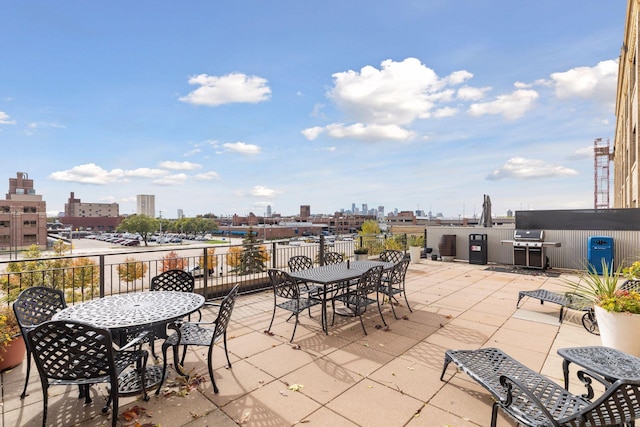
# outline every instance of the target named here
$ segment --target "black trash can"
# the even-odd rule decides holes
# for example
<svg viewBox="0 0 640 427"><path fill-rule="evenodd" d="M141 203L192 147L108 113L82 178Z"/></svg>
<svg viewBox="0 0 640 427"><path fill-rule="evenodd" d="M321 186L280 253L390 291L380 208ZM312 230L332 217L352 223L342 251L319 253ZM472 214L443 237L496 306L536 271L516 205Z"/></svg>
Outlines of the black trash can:
<svg viewBox="0 0 640 427"><path fill-rule="evenodd" d="M487 265L487 234L469 234L469 263L474 264Z"/></svg>

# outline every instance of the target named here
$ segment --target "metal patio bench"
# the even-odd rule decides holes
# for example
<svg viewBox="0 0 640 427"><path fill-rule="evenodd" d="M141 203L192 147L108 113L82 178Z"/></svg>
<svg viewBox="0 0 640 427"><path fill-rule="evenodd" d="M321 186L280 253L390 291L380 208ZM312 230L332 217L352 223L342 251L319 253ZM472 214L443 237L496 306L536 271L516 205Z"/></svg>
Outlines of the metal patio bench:
<svg viewBox="0 0 640 427"><path fill-rule="evenodd" d="M540 300L540 303L548 302L560 305L559 323L562 323L567 308L573 309L581 311L585 311L593 304L585 298L573 293L565 293L563 294L543 289L534 289L536 290L519 291L516 308L519 308L520 302L524 297L528 297Z"/></svg>
<svg viewBox="0 0 640 427"><path fill-rule="evenodd" d="M440 379L443 380L445 372L450 362L454 362L459 368L491 393L494 400L492 408L491 427L496 427L498 407L520 424L533 427L552 426L633 426L635 418L640 417L640 380L622 379L608 385L603 394L593 401L571 393L553 381L523 365L497 348L486 348L477 350L447 350L445 354L444 367ZM589 375L588 371L582 371L583 375Z"/></svg>

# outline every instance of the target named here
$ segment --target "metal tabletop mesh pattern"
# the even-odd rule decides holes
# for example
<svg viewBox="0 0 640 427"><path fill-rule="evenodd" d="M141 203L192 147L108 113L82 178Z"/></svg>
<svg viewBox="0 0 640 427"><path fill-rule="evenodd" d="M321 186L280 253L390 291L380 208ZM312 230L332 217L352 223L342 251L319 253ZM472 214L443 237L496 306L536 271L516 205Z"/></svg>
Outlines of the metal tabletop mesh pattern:
<svg viewBox="0 0 640 427"><path fill-rule="evenodd" d="M333 264L295 272L291 272L290 276L300 280L324 284L329 284L357 278L369 269L376 266L382 266L385 270L393 267L393 263L376 261L352 261L354 262L345 263Z"/></svg>
<svg viewBox="0 0 640 427"><path fill-rule="evenodd" d="M88 322L103 327L112 329L123 328L160 323L183 317L194 312L204 304L204 297L199 294L169 291L158 291L156 292L145 292L115 295L90 301L64 309L53 317L58 320L68 319Z"/></svg>
<svg viewBox="0 0 640 427"><path fill-rule="evenodd" d="M589 347L562 348L557 351L560 356L569 361L608 378L615 379L627 379L640 380L640 358L622 352L608 347L593 346Z"/></svg>

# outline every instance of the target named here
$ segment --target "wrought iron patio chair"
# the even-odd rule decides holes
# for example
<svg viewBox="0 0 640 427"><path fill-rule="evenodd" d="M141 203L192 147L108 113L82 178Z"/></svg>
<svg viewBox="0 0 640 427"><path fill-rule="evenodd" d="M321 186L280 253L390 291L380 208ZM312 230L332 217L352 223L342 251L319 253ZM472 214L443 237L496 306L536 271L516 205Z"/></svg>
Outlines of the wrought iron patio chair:
<svg viewBox="0 0 640 427"><path fill-rule="evenodd" d="M279 308L289 311L293 314L286 320L288 321L291 317L295 316L295 322L290 342L292 342L295 335L296 329L299 322L299 313L307 309L311 317L311 307L321 303L321 299L312 297L307 293L301 293L297 281L284 271L275 269L269 269L268 272L273 288L274 300L274 305L272 317L270 324L267 330L269 332L273 324L275 317L276 309Z"/></svg>
<svg viewBox="0 0 640 427"><path fill-rule="evenodd" d="M31 350L28 344L27 336L27 332L33 329L38 325L46 321L51 320L53 316L67 306L65 301L63 291L51 288L39 286L36 286L27 288L20 293L13 304L13 309L23 337L25 342L27 360L25 384L20 398L25 399L29 379L31 366ZM83 397L83 389L80 397Z"/></svg>
<svg viewBox="0 0 640 427"><path fill-rule="evenodd" d="M335 300L341 301L347 306L354 310L354 313L359 316L365 336L367 333L362 316L367 306L377 303L379 312L384 325L387 326L386 322L383 315L380 302L379 291L381 284L381 279L383 270L383 266L376 266L371 268L361 275L357 282L355 289L350 290L335 298L332 302L334 305L333 316L335 320ZM369 296L374 293L376 294L375 300Z"/></svg>
<svg viewBox="0 0 640 427"><path fill-rule="evenodd" d="M171 291L192 293L195 289L195 280L192 274L180 269L173 269L160 273L151 279L150 287L150 291ZM161 324L153 327L153 334L149 336L149 343L153 356L157 359L155 352L155 339L167 339L166 325ZM201 311L197 310L199 322L201 319ZM190 320L190 315L188 319Z"/></svg>
<svg viewBox="0 0 640 427"><path fill-rule="evenodd" d="M309 257L304 255L300 255L291 257L288 261L288 266L290 271L294 272L309 269L314 267L313 260ZM301 292L305 292L311 294L318 294L322 289L322 288L310 284L306 282L298 282Z"/></svg>
<svg viewBox="0 0 640 427"><path fill-rule="evenodd" d="M379 258L380 261L385 262L397 263L403 259L405 254L401 251L397 250L384 250L384 251L380 253Z"/></svg>
<svg viewBox="0 0 640 427"><path fill-rule="evenodd" d="M213 385L214 393L220 392L214 378L212 361L214 345L222 339L229 368L231 367L227 345L227 328L229 324L235 303L239 288L239 284L234 286L231 290L223 299L220 304L208 304L211 306L215 305L219 307L218 315L213 322L175 322L168 327L176 331L166 339L162 346L163 358L164 361L162 374L163 382L166 375L167 365L167 351L169 347L173 347L173 354L174 366L177 372L184 376L188 376L183 369L187 348L189 346L204 346L208 347L208 353L207 360L209 376ZM179 347L183 346L183 353L181 358L179 358ZM162 381L155 393L159 395L162 385Z"/></svg>
<svg viewBox="0 0 640 427"><path fill-rule="evenodd" d="M323 262L324 260L324 265L327 265L336 264L344 262L344 258L342 254L337 252L326 252L324 255Z"/></svg>
<svg viewBox="0 0 640 427"><path fill-rule="evenodd" d="M477 350L447 350L445 354L445 362L441 377L442 381L449 362L453 361L458 367L491 393L494 400L490 426L495 427L499 408L521 425L535 427L547 426L564 427L595 427L634 426L634 421L640 414L640 379L620 379L611 384L603 384L606 390L596 399L591 401L582 396L574 395L553 381L517 361L497 348L484 348ZM584 383L592 378L600 381L599 376L591 376L588 370L578 372Z"/></svg>
<svg viewBox="0 0 640 427"><path fill-rule="evenodd" d="M107 413L109 405L113 404L112 419L112 427L116 426L118 413L119 395L118 378L130 365L135 365L145 399L148 400L145 384L145 372L148 353L140 348L142 338L132 341L118 350L114 349L109 330L96 327L87 323L64 320L45 322L28 331L27 337L41 380L43 395L43 427L46 425L48 405L48 388L53 385L78 385L85 389L85 404L91 402L88 386L98 383L109 383L109 396L102 412Z"/></svg>
<svg viewBox="0 0 640 427"><path fill-rule="evenodd" d="M405 301L410 312L412 311L407 298L405 287L405 281L406 275L410 261L409 259L404 259L399 262L386 274L382 277L379 292L388 297L394 317L398 319L394 307L398 302L395 295L404 294Z"/></svg>

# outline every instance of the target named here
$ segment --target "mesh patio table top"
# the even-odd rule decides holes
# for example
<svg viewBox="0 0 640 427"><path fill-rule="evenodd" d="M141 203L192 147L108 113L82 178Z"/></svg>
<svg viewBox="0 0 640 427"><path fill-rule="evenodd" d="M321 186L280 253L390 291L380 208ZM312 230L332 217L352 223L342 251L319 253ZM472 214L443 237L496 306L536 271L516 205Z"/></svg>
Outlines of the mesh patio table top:
<svg viewBox="0 0 640 427"><path fill-rule="evenodd" d="M323 285L338 283L358 278L369 269L376 266L382 266L385 271L395 266L392 262L372 261L350 261L336 264L326 265L305 270L290 272L290 276L298 280L316 283Z"/></svg>
<svg viewBox="0 0 640 427"><path fill-rule="evenodd" d="M67 319L88 322L95 325L111 329L119 329L162 324L184 317L196 311L203 306L205 300L203 296L195 293L168 291L155 291L114 295L92 300L68 307L55 315L54 320L60 320Z"/></svg>

